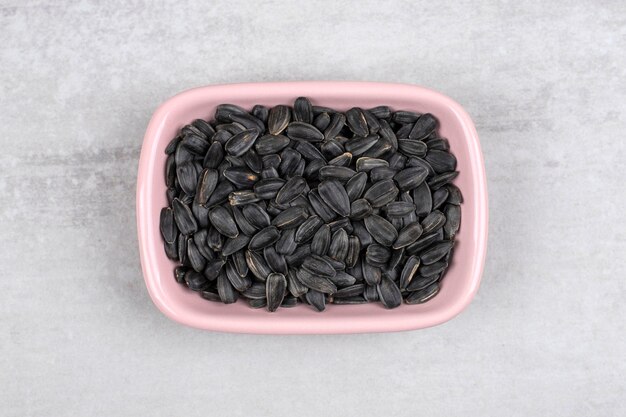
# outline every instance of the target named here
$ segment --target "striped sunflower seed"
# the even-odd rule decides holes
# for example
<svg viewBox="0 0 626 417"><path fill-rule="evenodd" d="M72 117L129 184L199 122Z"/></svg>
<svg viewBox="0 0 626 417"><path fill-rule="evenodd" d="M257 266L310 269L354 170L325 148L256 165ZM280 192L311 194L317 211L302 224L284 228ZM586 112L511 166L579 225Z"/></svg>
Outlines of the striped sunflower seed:
<svg viewBox="0 0 626 417"><path fill-rule="evenodd" d="M217 206L209 211L209 219L214 228L216 229L223 235L230 238L234 238L238 236L239 232L236 224L232 215L229 210L221 206Z"/></svg>
<svg viewBox="0 0 626 417"><path fill-rule="evenodd" d="M331 209L344 218L350 214L350 202L346 191L339 181L333 180L324 180L318 186L318 191L321 198Z"/></svg>
<svg viewBox="0 0 626 417"><path fill-rule="evenodd" d="M348 236L345 230L343 228L338 230L333 234L330 245L328 251L328 256L333 259L339 261L343 262L347 254L348 250Z"/></svg>
<svg viewBox="0 0 626 417"><path fill-rule="evenodd" d="M337 291L335 284L327 277L322 276L311 272L307 269L303 268L299 268L296 273L297 279L305 286L311 290L319 291L319 292L331 294Z"/></svg>
<svg viewBox="0 0 626 417"><path fill-rule="evenodd" d="M391 223L378 215L372 214L364 219L364 224L367 230L374 240L375 240L382 245L387 246L391 246L395 242L398 237L398 233Z"/></svg>
<svg viewBox="0 0 626 417"><path fill-rule="evenodd" d="M291 109L287 106L283 105L279 105L274 107L269 111L268 122L267 122L269 133L273 135L278 135L286 129L291 119Z"/></svg>
<svg viewBox="0 0 626 417"><path fill-rule="evenodd" d="M245 251L245 258L250 272L258 279L265 282L268 276L272 271L265 261L264 257L260 253L249 250Z"/></svg>
<svg viewBox="0 0 626 417"><path fill-rule="evenodd" d="M399 193L399 191L395 184L392 180L383 180L372 185L365 193L363 197L370 202L372 207L377 208L384 206L389 203L395 200Z"/></svg>
<svg viewBox="0 0 626 417"><path fill-rule="evenodd" d="M390 309L395 308L401 305L402 301L402 295L400 290L396 284L391 280L387 278L382 278L381 282L378 284L377 289L379 297L381 302L385 308Z"/></svg>
<svg viewBox="0 0 626 417"><path fill-rule="evenodd" d="M440 288L438 283L435 282L427 287L418 291L413 292L409 293L405 300L406 304L419 304L424 303L429 300L433 298L438 293Z"/></svg>
<svg viewBox="0 0 626 417"><path fill-rule="evenodd" d="M272 245L277 242L280 237L280 231L274 226L270 226L261 230L254 235L250 240L248 246L249 250L253 251L257 251L265 248Z"/></svg>
<svg viewBox="0 0 626 417"><path fill-rule="evenodd" d="M324 294L320 292L313 290L309 290L305 295L306 300L316 311L320 312L324 311L326 307L325 305L326 301Z"/></svg>
<svg viewBox="0 0 626 417"><path fill-rule="evenodd" d="M174 219L176 223L178 230L184 235L190 235L194 233L198 230L198 226L196 220L193 215L188 205L184 204L177 198L175 198L172 204Z"/></svg>
<svg viewBox="0 0 626 417"><path fill-rule="evenodd" d="M412 244L418 240L422 236L423 232L422 224L421 226L419 222L414 222L402 228L398 234L397 238L393 244L393 249L398 249L406 247Z"/></svg>

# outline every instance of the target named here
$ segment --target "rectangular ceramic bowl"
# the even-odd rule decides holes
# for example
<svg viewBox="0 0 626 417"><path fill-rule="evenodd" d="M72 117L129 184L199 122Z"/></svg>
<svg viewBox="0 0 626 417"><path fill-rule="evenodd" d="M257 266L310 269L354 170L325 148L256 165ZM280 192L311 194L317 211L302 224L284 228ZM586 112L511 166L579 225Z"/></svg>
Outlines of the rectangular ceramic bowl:
<svg viewBox="0 0 626 417"><path fill-rule="evenodd" d="M436 325L451 319L469 304L479 286L485 258L488 220L487 193L483 159L477 134L472 121L460 105L440 93L414 85L354 82L285 82L281 83L258 83L208 86L185 91L169 99L156 110L147 128L140 157L137 190L137 219L141 261L146 285L153 302L168 317L180 323L202 329L227 332L277 334L306 334L384 332L418 329ZM440 134L449 140L451 150L457 158L459 175L454 182L463 192L462 219L451 265L442 282L440 294L422 305L404 305L392 310L385 310L380 303L357 305L329 305L324 313L319 313L305 305L280 309L274 313L251 308L243 301L228 305L208 301L176 282L173 276L174 262L166 258L159 230L159 213L167 203L164 177L165 147L181 127L197 118L212 119L217 104L233 103L250 109L254 104L274 105L291 103L299 96L308 96L314 104L344 110L356 106L368 108L384 104L393 108L434 114L440 122Z"/></svg>

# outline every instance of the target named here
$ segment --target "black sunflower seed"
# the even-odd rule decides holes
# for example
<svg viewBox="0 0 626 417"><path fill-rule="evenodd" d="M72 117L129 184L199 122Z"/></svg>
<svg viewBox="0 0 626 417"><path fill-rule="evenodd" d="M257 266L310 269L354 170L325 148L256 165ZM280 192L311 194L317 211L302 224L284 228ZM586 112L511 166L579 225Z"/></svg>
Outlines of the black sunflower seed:
<svg viewBox="0 0 626 417"><path fill-rule="evenodd" d="M267 307L268 311L272 312L276 311L281 304L284 298L285 293L287 288L287 283L286 279L284 275L280 273L271 273L267 278L266 285L266 289Z"/></svg>
<svg viewBox="0 0 626 417"><path fill-rule="evenodd" d="M222 236L217 229L213 227L209 227L208 231L207 240L207 244L212 251L220 252L223 247L223 240Z"/></svg>
<svg viewBox="0 0 626 417"><path fill-rule="evenodd" d="M403 217L415 210L415 206L412 202L400 201L396 201L390 203L385 206L385 210L387 217Z"/></svg>
<svg viewBox="0 0 626 417"><path fill-rule="evenodd" d="M377 285L366 285L363 295L364 299L368 301L369 302L374 302L379 301L379 297L377 289Z"/></svg>
<svg viewBox="0 0 626 417"><path fill-rule="evenodd" d="M326 300L324 294L320 292L313 290L309 290L305 295L306 300L313 308L319 312L325 311L325 306Z"/></svg>
<svg viewBox="0 0 626 417"><path fill-rule="evenodd" d="M398 139L399 150L406 155L421 157L427 154L427 145L421 141L409 139Z"/></svg>
<svg viewBox="0 0 626 417"><path fill-rule="evenodd" d="M401 190L405 191L414 189L424 182L428 176L428 172L425 168L421 167L410 167L404 169L394 176L394 179L398 185Z"/></svg>
<svg viewBox="0 0 626 417"><path fill-rule="evenodd" d="M283 274L287 274L288 270L286 261L283 255L276 252L275 246L268 246L263 251L264 257L269 267L275 272Z"/></svg>
<svg viewBox="0 0 626 417"><path fill-rule="evenodd" d="M366 199L362 198L356 200L352 202L351 207L350 218L357 220L363 219L363 218L367 217L372 214L373 210L369 202Z"/></svg>
<svg viewBox="0 0 626 417"><path fill-rule="evenodd" d="M330 208L344 218L350 214L350 202L346 191L339 181L333 180L324 180L318 186L318 191L321 198Z"/></svg>
<svg viewBox="0 0 626 417"><path fill-rule="evenodd" d="M214 228L216 229L223 235L230 238L234 238L238 236L239 232L236 224L232 215L229 210L221 206L217 206L209 211L209 219Z"/></svg>
<svg viewBox="0 0 626 417"><path fill-rule="evenodd" d="M364 219L365 226L370 235L380 244L386 246L391 246L395 242L398 237L398 233L391 223L378 215L372 214Z"/></svg>
<svg viewBox="0 0 626 417"><path fill-rule="evenodd" d="M235 190L233 184L228 181L223 181L218 183L218 184L205 205L208 207L210 207L224 203L227 199L229 194Z"/></svg>
<svg viewBox="0 0 626 417"><path fill-rule="evenodd" d="M405 263L400 276L400 288L403 289L407 288L415 277L417 273L418 269L420 265L420 259L416 256L410 256Z"/></svg>
<svg viewBox="0 0 626 417"><path fill-rule="evenodd" d="M360 241L359 241L358 237L354 236L349 236L348 243L348 250L345 259L346 266L351 268L355 266L358 260L361 247Z"/></svg>
<svg viewBox="0 0 626 417"><path fill-rule="evenodd" d="M264 208L257 204L251 204L245 205L242 209L242 213L249 223L253 225L257 229L262 229L266 227L270 226L271 222L270 216Z"/></svg>
<svg viewBox="0 0 626 417"><path fill-rule="evenodd" d="M352 154L349 152L345 152L340 155L337 156L328 162L328 166L343 167L348 168L349 167L352 160ZM353 175L357 173L353 170L352 169Z"/></svg>
<svg viewBox="0 0 626 417"><path fill-rule="evenodd" d="M209 285L209 282L204 275L195 271L190 271L185 274L184 278L187 285L190 290L195 291L201 291Z"/></svg>
<svg viewBox="0 0 626 417"><path fill-rule="evenodd" d="M302 245L299 245L294 253L290 255L286 255L285 258L289 267L299 267L307 257L311 254L311 250L310 245L306 244Z"/></svg>
<svg viewBox="0 0 626 417"><path fill-rule="evenodd" d="M390 146L393 151L398 151L398 141L397 137L390 126L386 120L380 120L380 129L378 133L380 137L384 139Z"/></svg>
<svg viewBox="0 0 626 417"><path fill-rule="evenodd" d="M395 184L392 180L383 180L372 185L365 193L363 197L370 202L372 207L377 208L384 206L389 203L395 200L399 192L399 191Z"/></svg>
<svg viewBox="0 0 626 417"><path fill-rule="evenodd" d="M412 191L412 195L413 201L416 207L415 211L417 216L425 216L432 211L432 197L430 189L426 183L422 183Z"/></svg>
<svg viewBox="0 0 626 417"><path fill-rule="evenodd" d="M437 210L435 210L427 215L422 221L421 225L423 229L423 233L427 234L437 230L442 227L446 222L446 218L444 214Z"/></svg>
<svg viewBox="0 0 626 417"><path fill-rule="evenodd" d="M327 141L335 138L341 131L345 125L346 118L343 114L339 113L334 113L331 118L330 123L324 131L324 137Z"/></svg>
<svg viewBox="0 0 626 417"><path fill-rule="evenodd" d="M442 260L428 265L421 265L418 269L418 273L422 276L430 276L438 274L444 271L448 267L448 263Z"/></svg>
<svg viewBox="0 0 626 417"><path fill-rule="evenodd" d="M188 240L187 245L187 256L193 269L197 272L202 272L206 265L206 259L202 255L196 246L193 240Z"/></svg>
<svg viewBox="0 0 626 417"><path fill-rule="evenodd" d="M230 193L228 198L230 206L241 206L253 203L260 201L260 198L251 190L240 190L242 191L237 191Z"/></svg>
<svg viewBox="0 0 626 417"><path fill-rule="evenodd" d="M421 115L417 120L414 125L409 135L409 139L421 139L425 138L429 135L436 129L437 125L437 121L432 114L428 113Z"/></svg>
<svg viewBox="0 0 626 417"><path fill-rule="evenodd" d="M359 172L347 181L345 188L348 195L350 201L353 202L357 199L360 198L364 191L367 183L367 174L364 172Z"/></svg>
<svg viewBox="0 0 626 417"><path fill-rule="evenodd" d="M368 110L361 109L361 111L365 117L366 123L370 133L373 134L377 133L380 129L380 124L377 118Z"/></svg>
<svg viewBox="0 0 626 417"><path fill-rule="evenodd" d="M169 189L169 187L174 187L177 177L175 158L174 155L169 155L166 160L165 179L166 185Z"/></svg>
<svg viewBox="0 0 626 417"><path fill-rule="evenodd" d="M261 199L270 199L275 197L278 192L285 184L285 180L278 178L264 178L256 182L253 187L253 190L257 196Z"/></svg>
<svg viewBox="0 0 626 417"><path fill-rule="evenodd" d="M331 160L343 154L345 150L341 144L335 140L326 140L321 144L320 148L324 156L327 160Z"/></svg>
<svg viewBox="0 0 626 417"><path fill-rule="evenodd" d="M241 157L245 163L254 173L259 174L263 171L263 161L259 155L252 149L250 149Z"/></svg>
<svg viewBox="0 0 626 417"><path fill-rule="evenodd" d="M460 206L457 205L447 204L444 210L446 221L443 228L445 237L448 239L453 239L458 231L460 227L461 215L461 211Z"/></svg>
<svg viewBox="0 0 626 417"><path fill-rule="evenodd" d="M259 179L258 175L244 167L234 167L225 169L223 173L224 177L236 186L240 188L251 188Z"/></svg>
<svg viewBox="0 0 626 417"><path fill-rule="evenodd" d="M331 119L330 115L327 113L323 112L318 115L314 118L313 124L316 128L322 132L324 132L329 125L330 125Z"/></svg>
<svg viewBox="0 0 626 417"><path fill-rule="evenodd" d="M325 159L323 155L319 149L313 144L309 142L299 141L294 145L294 149L302 155L302 157L309 161L320 159L324 160Z"/></svg>
<svg viewBox="0 0 626 417"><path fill-rule="evenodd" d="M249 243L251 239L248 235L240 234L234 238L227 239L223 246L221 255L225 257L233 254L241 250L246 247Z"/></svg>
<svg viewBox="0 0 626 417"><path fill-rule="evenodd" d="M326 277L311 272L304 268L300 268L296 273L297 279L305 286L311 290L319 291L319 292L331 294L337 291L335 284Z"/></svg>
<svg viewBox="0 0 626 417"><path fill-rule="evenodd" d="M319 179L323 181L324 180L336 180L342 183L346 183L350 179L357 173L354 170L347 167L339 166L327 165L320 168L319 173Z"/></svg>
<svg viewBox="0 0 626 417"><path fill-rule="evenodd" d="M432 196L433 202L433 209L439 209L446 201L448 197L449 193L448 188L444 187L443 187L434 191Z"/></svg>
<svg viewBox="0 0 626 417"><path fill-rule="evenodd" d="M357 171L362 172L360 171L368 172L375 168L382 167L387 167L390 165L386 160L372 157L364 156L357 159L356 163L356 167Z"/></svg>
<svg viewBox="0 0 626 417"><path fill-rule="evenodd" d="M338 270L336 275L334 277L330 278L329 279L338 287L345 287L353 285L356 283L356 278L348 273L341 270Z"/></svg>
<svg viewBox="0 0 626 417"><path fill-rule="evenodd" d="M319 173L322 167L326 165L325 161L321 159L317 159L309 162L306 167L304 172L304 176L311 182L319 180Z"/></svg>
<svg viewBox="0 0 626 417"><path fill-rule="evenodd" d="M193 236L193 240L197 248L205 259L210 260L215 259L215 254L209 247L207 243L208 229L199 229Z"/></svg>
<svg viewBox="0 0 626 417"><path fill-rule="evenodd" d="M275 226L280 229L286 229L295 228L302 224L308 217L308 213L306 209L297 206L295 207L290 207L284 210L273 219L271 223L274 227Z"/></svg>
<svg viewBox="0 0 626 417"><path fill-rule="evenodd" d="M328 256L333 259L339 261L343 262L347 254L349 242L348 241L348 235L344 229L339 229L333 234L330 245L328 251Z"/></svg>
<svg viewBox="0 0 626 417"><path fill-rule="evenodd" d="M402 295L400 290L396 284L391 280L387 278L382 278L381 282L378 284L377 289L379 296L380 300L384 307L390 309L395 308L401 305L402 301Z"/></svg>
<svg viewBox="0 0 626 417"><path fill-rule="evenodd" d="M397 111L392 114L391 118L393 122L401 124L414 123L418 120L420 114L415 112L409 111Z"/></svg>
<svg viewBox="0 0 626 417"><path fill-rule="evenodd" d="M272 108L269 112L268 121L267 123L270 134L275 135L279 134L286 129L291 119L291 111L289 107L284 105L279 105Z"/></svg>
<svg viewBox="0 0 626 417"><path fill-rule="evenodd" d="M449 194L446 202L450 204L456 205L460 205L463 201L463 198L461 192L458 187L452 184L448 184L447 183L446 188L449 192Z"/></svg>
<svg viewBox="0 0 626 417"><path fill-rule="evenodd" d="M379 135L366 135L368 136L356 137L348 140L345 145L345 149L349 152L356 156L359 156L363 154L371 148L377 143L379 139Z"/></svg>
<svg viewBox="0 0 626 417"><path fill-rule="evenodd" d="M426 248L432 244L443 239L443 233L441 228L439 231L425 235L421 236L418 240L406 247L407 253L411 255L418 254Z"/></svg>
<svg viewBox="0 0 626 417"><path fill-rule="evenodd" d="M275 135L269 134L261 137L256 140L255 145L256 152L260 155L271 155L276 154L281 151L289 145L290 139L287 137L279 134Z"/></svg>
<svg viewBox="0 0 626 417"><path fill-rule="evenodd" d="M453 154L445 151L431 150L426 155L424 158L433 168L436 173L441 173L451 171L456 171L457 161Z"/></svg>
<svg viewBox="0 0 626 417"><path fill-rule="evenodd" d="M233 215L233 217L236 223L238 228L244 235L251 236L256 233L258 228L247 220L247 219L243 214L240 208L236 206L232 206L231 208Z"/></svg>
<svg viewBox="0 0 626 417"><path fill-rule="evenodd" d="M250 250L255 251L263 249L274 244L280 237L280 231L274 226L270 226L261 230L254 235L250 240L248 247Z"/></svg>
<svg viewBox="0 0 626 417"><path fill-rule="evenodd" d="M206 205L209 199L216 188L218 183L218 172L214 169L205 169L202 173L198 182L196 194L199 204Z"/></svg>
<svg viewBox="0 0 626 417"><path fill-rule="evenodd" d="M264 123L255 117L251 115L246 113L247 114L235 115L231 115L231 120L242 125L246 129L252 130L256 130L260 133L264 131L265 127Z"/></svg>
<svg viewBox="0 0 626 417"><path fill-rule="evenodd" d="M395 152L388 158L389 166L389 167L399 171L405 168L408 158L401 154L402 153Z"/></svg>
<svg viewBox="0 0 626 417"><path fill-rule="evenodd" d="M265 298L261 298L263 299L252 299L248 300L248 303L251 308L256 309L265 308L267 305L267 299Z"/></svg>
<svg viewBox="0 0 626 417"><path fill-rule="evenodd" d="M362 222L358 221L354 221L352 222L354 230L353 229L353 234L358 237L360 244L363 249L370 245L373 241L372 237Z"/></svg>
<svg viewBox="0 0 626 417"><path fill-rule="evenodd" d="M298 244L295 239L296 233L296 229L287 229L282 232L281 236L275 245L276 250L279 254L288 255L293 253L296 249Z"/></svg>
<svg viewBox="0 0 626 417"><path fill-rule="evenodd" d="M423 232L423 229L419 222L414 222L404 227L399 231L398 236L393 245L393 249L398 249L406 247L410 245L419 239Z"/></svg>
<svg viewBox="0 0 626 417"><path fill-rule="evenodd" d="M195 193L198 179L198 172L197 174L195 163L191 161L187 161L177 166L176 170L178 183L184 192L189 195L193 195Z"/></svg>
<svg viewBox="0 0 626 417"><path fill-rule="evenodd" d="M176 136L170 141L166 147L164 152L168 155L173 155L176 151L176 150L182 139L182 136Z"/></svg>
<svg viewBox="0 0 626 417"><path fill-rule="evenodd" d="M203 137L192 134L188 134L184 136L180 144L185 147L193 153L199 155L205 155L210 145L208 141Z"/></svg>
<svg viewBox="0 0 626 417"><path fill-rule="evenodd" d="M338 305L355 305L368 303L368 302L364 297L360 296L353 296L349 297L337 297L333 298L332 303Z"/></svg>
<svg viewBox="0 0 626 417"><path fill-rule="evenodd" d="M247 277L249 270L245 257L245 253L242 249L233 254L232 258L235 269L238 274L242 277Z"/></svg>
<svg viewBox="0 0 626 417"><path fill-rule="evenodd" d="M300 140L312 142L319 142L324 139L324 135L314 126L310 124L302 122L294 121L296 122L291 122L287 128L286 133L288 137L294 140Z"/></svg>
<svg viewBox="0 0 626 417"><path fill-rule="evenodd" d="M373 183L385 180L392 179L398 172L397 170L389 167L378 167L370 170L370 179Z"/></svg>
<svg viewBox="0 0 626 417"><path fill-rule="evenodd" d="M360 108L354 107L346 112L346 122L351 131L355 134L359 136L366 136L369 132L366 119L363 113Z"/></svg>
<svg viewBox="0 0 626 417"><path fill-rule="evenodd" d="M380 119L389 119L391 116L391 109L387 106L379 106L372 108L368 109L369 112L377 118Z"/></svg>
<svg viewBox="0 0 626 417"><path fill-rule="evenodd" d="M226 264L225 269L226 275L228 279L232 285L237 291L242 292L246 291L252 284L251 279L246 276L242 277L238 274L233 264L229 262Z"/></svg>
<svg viewBox="0 0 626 417"><path fill-rule="evenodd" d="M404 259L404 248L399 248L401 249L393 249L391 257L386 267L386 270L395 270L400 264Z"/></svg>
<svg viewBox="0 0 626 417"><path fill-rule="evenodd" d="M295 233L295 242L299 244L301 243L305 243L312 239L320 227L323 223L323 221L318 215L313 215L308 218L300 225Z"/></svg>
<svg viewBox="0 0 626 417"><path fill-rule="evenodd" d="M181 284L185 283L185 279L184 278L186 273L189 272L189 269L182 266L179 266L175 268L174 272L174 276L177 283Z"/></svg>
<svg viewBox="0 0 626 417"><path fill-rule="evenodd" d="M251 112L252 115L264 123L268 123L267 122L269 115L269 108L265 106L256 104L253 108Z"/></svg>
<svg viewBox="0 0 626 417"><path fill-rule="evenodd" d="M326 254L330 246L331 240L331 230L329 225L323 225L319 227L313 236L311 243L311 252L321 256Z"/></svg>
<svg viewBox="0 0 626 417"><path fill-rule="evenodd" d="M224 147L225 151L231 155L239 157L248 151L254 144L256 140L259 135L259 129L247 129L232 136L226 143Z"/></svg>
<svg viewBox="0 0 626 417"><path fill-rule="evenodd" d="M362 295L365 289L365 284L361 283L355 284L354 281L354 276L353 278L353 284L349 284L343 288L339 289L333 296L335 299L338 298L350 297Z"/></svg>
<svg viewBox="0 0 626 417"><path fill-rule="evenodd" d="M257 300L265 299L267 295L266 292L266 284L258 282L253 282L246 290L241 293L245 298Z"/></svg>
<svg viewBox="0 0 626 417"><path fill-rule="evenodd" d="M445 185L449 183L458 176L459 172L457 171L453 171L449 172L446 172L435 176L428 181L428 185L432 190L436 190Z"/></svg>
<svg viewBox="0 0 626 417"><path fill-rule="evenodd" d="M250 272L258 279L262 281L266 281L267 277L272 271L265 261L264 257L260 253L249 250L246 250L245 255L246 261Z"/></svg>
<svg viewBox="0 0 626 417"><path fill-rule="evenodd" d="M304 259L302 264L302 268L307 271L317 276L329 278L335 276L336 272L332 265L326 260L318 255L313 254ZM306 282L303 281L304 284L308 286Z"/></svg>
<svg viewBox="0 0 626 417"><path fill-rule="evenodd" d="M303 193L306 184L306 180L301 177L297 176L288 180L282 188L278 192L275 199L278 204L286 204L293 200L301 194Z"/></svg>
<svg viewBox="0 0 626 417"><path fill-rule="evenodd" d="M217 291L219 296L223 303L228 304L236 302L238 295L228 278L224 269L223 268L217 279Z"/></svg>
<svg viewBox="0 0 626 417"><path fill-rule="evenodd" d="M160 231L163 238L166 243L175 243L176 239L179 232L174 219L174 213L173 209L169 207L161 208L160 217Z"/></svg>
<svg viewBox="0 0 626 417"><path fill-rule="evenodd" d="M233 114L247 114L246 110L239 106L232 104L227 103L225 104L221 104L216 107L215 118L218 122L228 122L231 120L230 117Z"/></svg>
<svg viewBox="0 0 626 417"><path fill-rule="evenodd" d="M295 297L299 297L303 295L308 291L308 287L301 283L297 276L295 269L290 269L288 272L288 291Z"/></svg>
<svg viewBox="0 0 626 417"><path fill-rule="evenodd" d="M370 264L364 260L362 260L362 274L365 282L369 285L376 285L380 283L382 275L381 269L377 267Z"/></svg>
<svg viewBox="0 0 626 417"><path fill-rule="evenodd" d="M435 175L435 172L431 165L428 162L421 158L415 157L410 157L407 159L406 166L409 167L421 167L425 168L428 172L428 177Z"/></svg>
<svg viewBox="0 0 626 417"><path fill-rule="evenodd" d="M293 113L294 121L297 121L307 123L312 123L313 119L313 112L311 103L308 98L304 97L300 97L295 100L293 109Z"/></svg>
<svg viewBox="0 0 626 417"><path fill-rule="evenodd" d="M405 300L406 304L420 304L425 302L433 298L438 293L440 288L438 283L436 282L427 287L418 291L413 292L409 293Z"/></svg>
<svg viewBox="0 0 626 417"><path fill-rule="evenodd" d="M378 244L372 244L368 246L366 251L365 258L368 263L374 266L380 267L384 267L391 257L391 252L388 248Z"/></svg>
<svg viewBox="0 0 626 417"><path fill-rule="evenodd" d="M431 275L433 276L424 277L420 276L416 276L406 288L406 290L410 292L417 291L421 290L435 283L439 280L440 275Z"/></svg>
<svg viewBox="0 0 626 417"><path fill-rule="evenodd" d="M440 243L435 244L426 250L420 255L421 263L425 265L429 265L434 263L440 260L446 256L450 251L454 245L454 241L445 241Z"/></svg>
<svg viewBox="0 0 626 417"><path fill-rule="evenodd" d="M293 149L289 148L285 148L281 153L281 163L278 168L279 173L283 176L290 176L294 173L298 166L302 158L301 154Z"/></svg>
<svg viewBox="0 0 626 417"><path fill-rule="evenodd" d="M396 134L397 138L401 140L404 139L408 139L409 134L412 129L413 125L414 124L409 123L409 124L402 125L396 132Z"/></svg>
<svg viewBox="0 0 626 417"><path fill-rule="evenodd" d="M265 179L272 178L280 178L280 176L276 168L272 167L268 168L264 168L261 174L261 178Z"/></svg>
<svg viewBox="0 0 626 417"><path fill-rule="evenodd" d="M198 226L196 220L193 215L190 208L186 205L181 202L178 198L175 198L172 203L174 219L178 228L183 235L190 235L194 233L198 230Z"/></svg>
<svg viewBox="0 0 626 417"><path fill-rule="evenodd" d="M429 150L434 150L449 151L450 147L448 142L446 139L442 138L436 138L434 139L429 139L424 141L427 145Z"/></svg>
<svg viewBox="0 0 626 417"><path fill-rule="evenodd" d="M226 262L222 259L214 259L216 260L211 260L207 262L204 271L203 269L203 274L209 281L213 281L217 279L220 273Z"/></svg>

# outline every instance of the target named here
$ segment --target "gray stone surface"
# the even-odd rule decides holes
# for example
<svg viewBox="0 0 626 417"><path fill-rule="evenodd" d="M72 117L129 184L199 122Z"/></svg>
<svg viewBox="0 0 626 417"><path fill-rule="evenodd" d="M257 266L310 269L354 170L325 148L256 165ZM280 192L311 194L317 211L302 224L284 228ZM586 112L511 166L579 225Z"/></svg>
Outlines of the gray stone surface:
<svg viewBox="0 0 626 417"><path fill-rule="evenodd" d="M0 6L0 193L0 239L0 412L2 416L288 415L501 416L623 416L626 399L625 323L626 311L625 133L626 129L626 9L622 1L538 2L382 2L378 1L272 2L70 2L4 0ZM477 298L463 314L445 325L422 331L394 334L299 337L269 337L210 333L185 328L168 320L152 305L143 284L137 250L134 210L135 177L142 136L151 114L160 102L185 88L214 83L301 79L371 80L416 83L442 91L462 103L476 121L486 160L491 208L489 252L483 282Z"/></svg>

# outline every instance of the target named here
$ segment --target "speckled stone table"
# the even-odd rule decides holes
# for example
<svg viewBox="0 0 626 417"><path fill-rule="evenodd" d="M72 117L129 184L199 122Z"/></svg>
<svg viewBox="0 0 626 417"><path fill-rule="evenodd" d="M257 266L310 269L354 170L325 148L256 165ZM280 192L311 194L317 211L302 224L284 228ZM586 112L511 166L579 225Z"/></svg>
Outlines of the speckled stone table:
<svg viewBox="0 0 626 417"><path fill-rule="evenodd" d="M626 302L625 141L626 121L626 9L621 1L543 2L385 2L379 1L241 2L64 2L2 0L0 7L0 193L0 250L0 414L4 416L140 416L287 415L502 416L623 416L626 399ZM422 84L459 100L475 120L485 155L490 198L490 243L482 286L472 305L455 320L435 328L409 333L303 337L271 337L209 333L186 328L169 321L153 306L145 290L138 257L134 208L135 176L143 132L158 103L184 89L212 83L303 79L371 80Z"/></svg>

